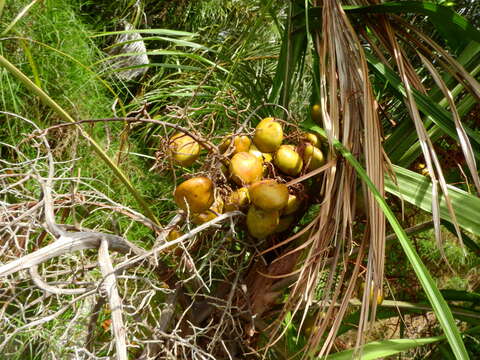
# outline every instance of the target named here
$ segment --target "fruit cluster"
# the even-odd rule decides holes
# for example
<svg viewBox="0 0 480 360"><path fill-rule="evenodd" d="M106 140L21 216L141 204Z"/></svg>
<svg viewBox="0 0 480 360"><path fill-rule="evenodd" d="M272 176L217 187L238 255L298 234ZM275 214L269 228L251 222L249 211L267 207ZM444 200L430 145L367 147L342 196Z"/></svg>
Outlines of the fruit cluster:
<svg viewBox="0 0 480 360"><path fill-rule="evenodd" d="M224 168L230 191L222 197L215 190L215 186L210 178L203 176L194 177L181 183L174 192L174 200L179 207L188 213L192 222L197 225L211 220L223 212L238 210L247 212L247 229L253 237L260 239L289 229L296 217L295 215L302 206L302 198L286 185L288 181L304 173L321 167L325 162L324 156L320 148L319 136L313 133L305 133L301 135L297 145L284 144L284 133L281 121L273 118L265 118L256 127L252 139L245 135L235 135L224 140L218 147L219 151L224 157ZM174 162L185 167L192 165L199 156L201 145L191 137L182 133L177 133L170 138L169 149Z"/></svg>

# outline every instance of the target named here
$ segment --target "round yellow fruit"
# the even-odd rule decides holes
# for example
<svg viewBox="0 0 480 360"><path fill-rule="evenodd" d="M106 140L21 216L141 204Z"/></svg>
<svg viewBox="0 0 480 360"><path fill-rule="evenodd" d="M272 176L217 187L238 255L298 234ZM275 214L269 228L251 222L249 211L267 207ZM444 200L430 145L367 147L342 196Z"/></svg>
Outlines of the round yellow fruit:
<svg viewBox="0 0 480 360"><path fill-rule="evenodd" d="M325 159L323 154L322 151L318 148L310 144L307 144L304 151L304 160L305 164L308 164L308 170L311 171L316 169L319 168L325 164Z"/></svg>
<svg viewBox="0 0 480 360"><path fill-rule="evenodd" d="M247 152L241 152L234 155L231 160L229 169L231 177L237 184L242 185L247 185L259 181L262 177L263 169L262 162L259 158Z"/></svg>
<svg viewBox="0 0 480 360"><path fill-rule="evenodd" d="M299 210L301 203L300 199L295 195L289 194L287 202L287 204L283 209L282 214L285 215L289 215L294 213Z"/></svg>
<svg viewBox="0 0 480 360"><path fill-rule="evenodd" d="M213 220L217 215L209 209L201 213L199 213L193 214L191 219L192 223L196 225L200 225L209 221Z"/></svg>
<svg viewBox="0 0 480 360"><path fill-rule="evenodd" d="M248 152L251 145L251 141L249 137L245 136L238 136L240 137L235 137L234 142L234 146L235 150L234 153L244 152Z"/></svg>
<svg viewBox="0 0 480 360"><path fill-rule="evenodd" d="M293 145L281 145L277 151L274 158L274 164L284 173L288 175L295 176L301 172L303 164L302 158L300 156Z"/></svg>
<svg viewBox="0 0 480 360"><path fill-rule="evenodd" d="M313 121L317 123L321 123L322 122L322 118L321 107L319 104L314 104L311 109L311 117Z"/></svg>
<svg viewBox="0 0 480 360"><path fill-rule="evenodd" d="M237 189L238 190L232 192L227 199L225 205L225 211L230 211L241 210L245 208L250 202L248 189L245 187L241 187L243 188Z"/></svg>
<svg viewBox="0 0 480 360"><path fill-rule="evenodd" d="M273 118L265 118L258 124L255 130L253 141L257 148L262 152L270 153L276 151L280 146L283 140L283 132L282 125L277 121Z"/></svg>
<svg viewBox="0 0 480 360"><path fill-rule="evenodd" d="M194 177L184 182L177 187L174 193L174 200L179 207L185 211L188 211L192 213L199 213L205 211L210 208L214 201L214 186L212 181L206 177Z"/></svg>
<svg viewBox="0 0 480 360"><path fill-rule="evenodd" d="M273 158L271 154L269 153L264 153L259 150L254 144L252 144L248 152L260 159L264 162L271 162Z"/></svg>
<svg viewBox="0 0 480 360"><path fill-rule="evenodd" d="M212 220L218 216L217 214L221 214L223 211L224 203L221 197L217 196L215 200L213 205L207 210L200 213L196 213L192 214L191 220L193 224L200 225L207 222Z"/></svg>
<svg viewBox="0 0 480 360"><path fill-rule="evenodd" d="M382 304L384 299L383 294L383 293L384 292L380 291L377 296L377 305L381 305ZM373 295L372 293L372 297L373 299Z"/></svg>
<svg viewBox="0 0 480 360"><path fill-rule="evenodd" d="M264 163L265 162L270 162L274 159L273 158L272 154L268 153L262 153Z"/></svg>
<svg viewBox="0 0 480 360"><path fill-rule="evenodd" d="M184 235L185 234L181 231L180 231L178 227L174 227L168 234L166 238L168 242L175 240ZM163 251L163 252L168 253L172 253L172 252L176 255L180 255L182 250L179 246L178 242L177 244L171 246L164 250Z"/></svg>
<svg viewBox="0 0 480 360"><path fill-rule="evenodd" d="M256 207L257 206L252 205L249 209L247 216L247 227L250 234L257 239L261 239L266 237L274 233L279 223L279 211L266 211Z"/></svg>
<svg viewBox="0 0 480 360"><path fill-rule="evenodd" d="M191 137L183 133L177 133L172 136L169 142L169 146L174 162L182 166L188 166L192 165L199 156L200 152L200 144Z"/></svg>
<svg viewBox="0 0 480 360"><path fill-rule="evenodd" d="M277 227L275 230L276 233L280 233L285 231L288 230L293 223L294 219L295 221L295 216L293 215L290 215L286 216L280 217L278 226Z"/></svg>
<svg viewBox="0 0 480 360"><path fill-rule="evenodd" d="M317 147L320 145L320 139L318 135L314 133L308 132L310 133L306 133L304 136L305 141Z"/></svg>
<svg viewBox="0 0 480 360"><path fill-rule="evenodd" d="M262 160L263 162L263 154L253 143L250 147L248 152L258 158Z"/></svg>
<svg viewBox="0 0 480 360"><path fill-rule="evenodd" d="M253 204L262 209L267 211L280 210L284 208L287 204L288 200L288 189L286 185L278 183L277 181L272 179L267 180L259 181L253 184L249 188L250 198Z"/></svg>
<svg viewBox="0 0 480 360"><path fill-rule="evenodd" d="M238 136L234 137L234 149L233 154L235 154L241 152L248 152L250 148L251 144L251 141L249 137L244 135L242 136ZM220 144L219 149L222 153L226 151L230 145L231 143L231 138L228 138Z"/></svg>
<svg viewBox="0 0 480 360"><path fill-rule="evenodd" d="M167 237L167 241L171 241L175 240L180 237L184 235L183 232L182 232L176 228L174 228L168 233Z"/></svg>
<svg viewBox="0 0 480 360"><path fill-rule="evenodd" d="M421 175L425 176L429 176L429 172L428 168L427 168L425 163L420 163L416 165L416 168Z"/></svg>

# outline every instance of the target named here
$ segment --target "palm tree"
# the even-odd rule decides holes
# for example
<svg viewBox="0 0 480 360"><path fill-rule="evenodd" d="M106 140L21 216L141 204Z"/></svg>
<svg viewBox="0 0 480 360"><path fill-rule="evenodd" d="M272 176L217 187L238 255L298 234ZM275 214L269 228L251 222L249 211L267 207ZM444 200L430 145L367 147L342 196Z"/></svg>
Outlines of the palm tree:
<svg viewBox="0 0 480 360"><path fill-rule="evenodd" d="M149 351L161 356L178 347L200 349L197 356L253 356L254 352L277 358L326 356L332 353L337 337L351 327L346 319L355 319L357 334L355 348L332 355L347 358L377 351L385 356L423 344L447 340L455 358L466 360L469 356L455 319L478 318L478 312L453 312L406 234L420 228L404 229L400 224L401 211L394 209L395 198L431 213L432 221L420 225L421 230L432 227L446 266L451 266L443 250L441 223L452 230L465 252L479 250L467 233L479 236L480 184L476 162L480 155L479 124L469 120L468 114L479 103L480 87L476 79L479 70L480 32L475 26L476 2L465 1L457 5L457 13L448 2L348 0L293 0L286 2L241 0L156 3L148 0L137 2L123 1L123 6L85 4L83 8L101 19L121 17L142 31L143 39L135 29L99 34L125 36L129 39L122 48L129 49L129 42L143 44L139 55L150 60L111 71L136 70L146 63L145 75L139 83L122 84L110 78L119 100L132 99L120 110L125 113L147 110L153 119L135 128L131 127L132 118L109 119L125 121L123 133L131 138L120 138L120 150L133 138L141 151L147 152L166 134L164 124L174 122L214 145L228 133L249 125L250 120L274 114L292 128L313 131L323 136L328 161L321 177L311 181L309 196L320 201L310 204L298 226L267 245L250 244L240 221L235 229L205 233L194 247L195 255L184 260L181 267L166 271L170 288L177 288L174 294L160 296L164 303L179 301L178 314L165 305L166 312L179 321L173 333L165 336L165 327L147 317L148 337L166 342L164 347L145 345L142 357ZM386 241L399 241L436 315L445 336L364 345L384 296ZM165 214L152 209L119 165L111 159L87 133L83 134L137 202L148 228L158 232L159 217ZM22 80L36 94L66 121L75 120L1 56L0 63ZM218 157L211 152L204 166L197 170L221 177ZM446 150L454 153L462 171L457 171L456 163L446 166ZM160 154L156 166L171 169L173 180L178 174ZM355 297L361 282L364 287L360 303ZM238 243L225 245L225 237L239 239ZM142 326L129 325L138 338ZM173 253L166 263L179 261ZM151 24L165 29L150 29Z"/></svg>

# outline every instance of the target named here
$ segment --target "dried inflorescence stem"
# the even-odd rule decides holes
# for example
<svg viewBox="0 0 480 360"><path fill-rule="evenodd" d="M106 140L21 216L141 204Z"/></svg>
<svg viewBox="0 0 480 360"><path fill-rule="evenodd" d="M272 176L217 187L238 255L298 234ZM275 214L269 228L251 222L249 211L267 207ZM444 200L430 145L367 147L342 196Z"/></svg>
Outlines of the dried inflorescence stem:
<svg viewBox="0 0 480 360"><path fill-rule="evenodd" d="M107 294L112 316L112 325L116 348L117 360L128 360L126 344L126 332L122 316L122 302L118 292L117 284L112 262L108 251L109 243L107 239L102 239L101 242L98 254L99 258L99 265L104 279L102 284Z"/></svg>
<svg viewBox="0 0 480 360"><path fill-rule="evenodd" d="M70 178L76 160L56 162L45 132L26 119L19 118L35 128L34 135L26 135L19 145L7 145L19 160L13 164L0 159L0 266L1 302L6 305L0 309L1 348L7 353L17 351L13 345L23 331L47 331L50 339L61 344L62 349L73 349L82 356L94 356L98 350L109 352L113 342L98 341L98 321L106 331L111 326L118 359L126 359L127 351L144 343L144 354L158 354L191 359L214 358L218 351L229 352L224 341L240 341L242 328L235 320L240 312L236 304L237 291L245 265L243 253L221 258L216 251L221 250L228 254L225 244L219 241L220 249L209 249L201 243L208 238L222 238L217 232L224 223L230 223L231 234L234 234L234 220L244 214L238 211L222 214L211 221L192 229L174 241L166 241L166 237L172 226L185 220L185 213L174 216L170 223L162 228L134 210L117 203L95 188L91 181L78 176ZM58 223L66 221L79 208L85 209L88 214L107 211L149 229L156 240L149 251L126 239L127 233L110 234L98 227L94 230L84 227L86 220L75 221L75 225L65 225ZM165 250L180 245L172 259L180 263L188 262L189 267L172 269L164 263ZM58 326L42 330L43 325L49 322L60 323L70 318L66 333L52 337ZM228 274L236 274L234 285L230 279L217 278L217 266L224 266ZM30 148L33 144L36 153L32 159L27 156L22 147ZM206 254L199 256L195 253L200 246ZM111 325L107 310L102 307L109 302ZM15 326L19 318L25 325ZM86 339L87 343L78 343L76 339ZM96 267L100 269L101 276L94 271ZM27 277L18 273L27 270ZM7 306L14 309L5 314ZM177 130L187 130L174 125ZM195 280L200 286L191 285ZM146 336L143 329L150 329Z"/></svg>

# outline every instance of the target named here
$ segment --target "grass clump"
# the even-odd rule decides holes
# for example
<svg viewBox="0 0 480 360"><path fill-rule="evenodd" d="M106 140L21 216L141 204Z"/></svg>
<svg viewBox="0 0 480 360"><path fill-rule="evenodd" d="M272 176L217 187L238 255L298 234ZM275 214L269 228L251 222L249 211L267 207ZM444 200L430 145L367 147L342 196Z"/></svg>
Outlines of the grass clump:
<svg viewBox="0 0 480 360"><path fill-rule="evenodd" d="M17 22L9 32L7 38L0 43L0 52L29 76L46 92L75 117L84 118L106 116L110 113L111 96L98 80L94 71L87 67L98 59L101 53L89 37L91 30L75 13L76 1L49 0L35 4L25 16ZM33 118L43 124L56 119L45 109L32 102L23 89L10 75L2 71L3 79L8 86L2 87L0 100L2 108ZM0 22L1 29L5 29L10 22L30 1L21 0L13 2L8 2Z"/></svg>

